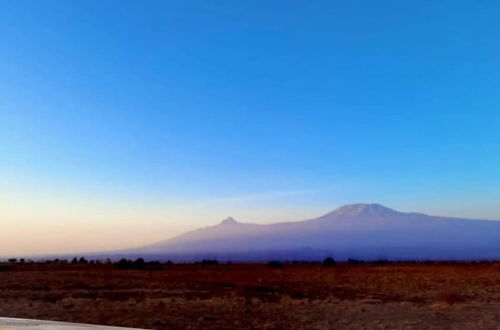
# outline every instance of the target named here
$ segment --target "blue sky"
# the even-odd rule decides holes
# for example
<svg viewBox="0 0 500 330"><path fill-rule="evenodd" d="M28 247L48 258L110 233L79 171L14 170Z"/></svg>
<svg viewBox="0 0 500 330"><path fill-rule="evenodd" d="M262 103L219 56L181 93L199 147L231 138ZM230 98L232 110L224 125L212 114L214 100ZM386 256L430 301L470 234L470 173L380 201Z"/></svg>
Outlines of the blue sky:
<svg viewBox="0 0 500 330"><path fill-rule="evenodd" d="M295 220L313 217L348 202L378 202L397 209L450 215L500 219L500 95L500 35L500 3L479 1L4 1L0 3L0 191L2 197L0 219L12 228L5 236L19 235L35 225L38 234L93 231L95 240L125 223L141 235L124 234L108 246L126 246L133 237L137 244L215 222L229 214L241 220L260 222ZM53 247L48 243L29 247L48 251ZM90 247L83 243L71 247L77 250ZM2 248L17 251L14 242Z"/></svg>

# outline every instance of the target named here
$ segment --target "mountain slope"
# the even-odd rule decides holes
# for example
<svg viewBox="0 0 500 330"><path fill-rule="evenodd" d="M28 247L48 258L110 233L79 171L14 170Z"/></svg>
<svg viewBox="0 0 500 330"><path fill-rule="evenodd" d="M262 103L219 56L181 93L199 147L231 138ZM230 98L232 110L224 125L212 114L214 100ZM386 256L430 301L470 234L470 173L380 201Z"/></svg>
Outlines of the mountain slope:
<svg viewBox="0 0 500 330"><path fill-rule="evenodd" d="M140 248L126 251L131 254L150 255L186 260L200 257L236 260L287 259L301 258L306 259L315 259L327 256L333 256L339 259L352 258L375 259L380 258L403 259L481 259L500 258L500 221L475 220L430 216L425 214L399 212L378 204L353 204L343 206L318 218L303 221L262 225L241 223L229 218L217 225L195 230L171 239Z"/></svg>

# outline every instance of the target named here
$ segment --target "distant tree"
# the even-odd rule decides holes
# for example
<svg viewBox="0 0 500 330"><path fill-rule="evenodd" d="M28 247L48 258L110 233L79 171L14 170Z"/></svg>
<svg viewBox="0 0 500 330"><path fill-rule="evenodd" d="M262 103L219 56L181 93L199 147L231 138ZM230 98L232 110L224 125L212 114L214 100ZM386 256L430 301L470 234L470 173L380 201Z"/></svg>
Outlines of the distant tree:
<svg viewBox="0 0 500 330"><path fill-rule="evenodd" d="M204 259L199 263L202 265L218 265L218 260L214 259Z"/></svg>
<svg viewBox="0 0 500 330"><path fill-rule="evenodd" d="M132 262L131 261L124 258L123 258L118 261L118 262L114 264L114 267L118 269L130 269L131 267Z"/></svg>
<svg viewBox="0 0 500 330"><path fill-rule="evenodd" d="M78 262L78 261L77 257L74 257L71 262L73 264L77 264Z"/></svg>
<svg viewBox="0 0 500 330"><path fill-rule="evenodd" d="M162 270L163 268L162 264L158 261L151 261L147 263L146 268L146 269L151 270Z"/></svg>
<svg viewBox="0 0 500 330"><path fill-rule="evenodd" d="M267 267L271 268L272 269L279 269L283 268L283 263L282 263L278 261L270 261L267 263Z"/></svg>
<svg viewBox="0 0 500 330"><path fill-rule="evenodd" d="M78 263L83 264L87 264L88 262L84 257L80 257L78 261Z"/></svg>
<svg viewBox="0 0 500 330"><path fill-rule="evenodd" d="M139 258L135 260L133 266L134 269L144 269L145 267L145 262L143 258Z"/></svg>
<svg viewBox="0 0 500 330"><path fill-rule="evenodd" d="M10 258L9 260L8 258L8 263L17 263L17 259L15 258Z"/></svg>
<svg viewBox="0 0 500 330"><path fill-rule="evenodd" d="M332 267L336 265L336 261L332 258L330 257L326 257L328 258L325 258L323 262L323 266L328 267Z"/></svg>
<svg viewBox="0 0 500 330"><path fill-rule="evenodd" d="M123 258L117 262L113 264L114 268L124 270L134 269L137 270L159 270L163 269L163 265L158 261L154 261L146 262L143 258L139 258L134 261Z"/></svg>
<svg viewBox="0 0 500 330"><path fill-rule="evenodd" d="M364 263L362 260L355 259L351 258L348 259L348 264L354 265L358 265Z"/></svg>

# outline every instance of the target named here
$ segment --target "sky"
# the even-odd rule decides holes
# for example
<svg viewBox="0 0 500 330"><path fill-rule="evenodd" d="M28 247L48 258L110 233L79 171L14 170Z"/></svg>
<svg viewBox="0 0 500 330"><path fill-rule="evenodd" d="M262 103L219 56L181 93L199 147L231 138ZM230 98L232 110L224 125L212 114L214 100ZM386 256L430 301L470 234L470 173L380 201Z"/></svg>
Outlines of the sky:
<svg viewBox="0 0 500 330"><path fill-rule="evenodd" d="M500 3L493 1L214 1L22 0L0 2L0 255L13 255L106 250L137 246L161 240L201 226L214 225L229 215L242 222L266 223L314 218L346 203L376 202L398 210L474 218L500 219L500 15Z"/></svg>

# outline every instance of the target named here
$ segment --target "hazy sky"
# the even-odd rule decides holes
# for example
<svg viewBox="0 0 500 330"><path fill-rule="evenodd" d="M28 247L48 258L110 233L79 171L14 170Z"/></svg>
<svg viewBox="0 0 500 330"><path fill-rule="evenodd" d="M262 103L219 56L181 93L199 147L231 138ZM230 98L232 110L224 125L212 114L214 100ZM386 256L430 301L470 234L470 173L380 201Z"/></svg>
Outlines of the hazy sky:
<svg viewBox="0 0 500 330"><path fill-rule="evenodd" d="M261 222L296 220L317 216L347 202L377 202L400 210L500 220L500 4L495 1L173 1L13 1L0 1L0 255L95 250L134 246L167 238L189 229L216 223L229 214L241 221Z"/></svg>

